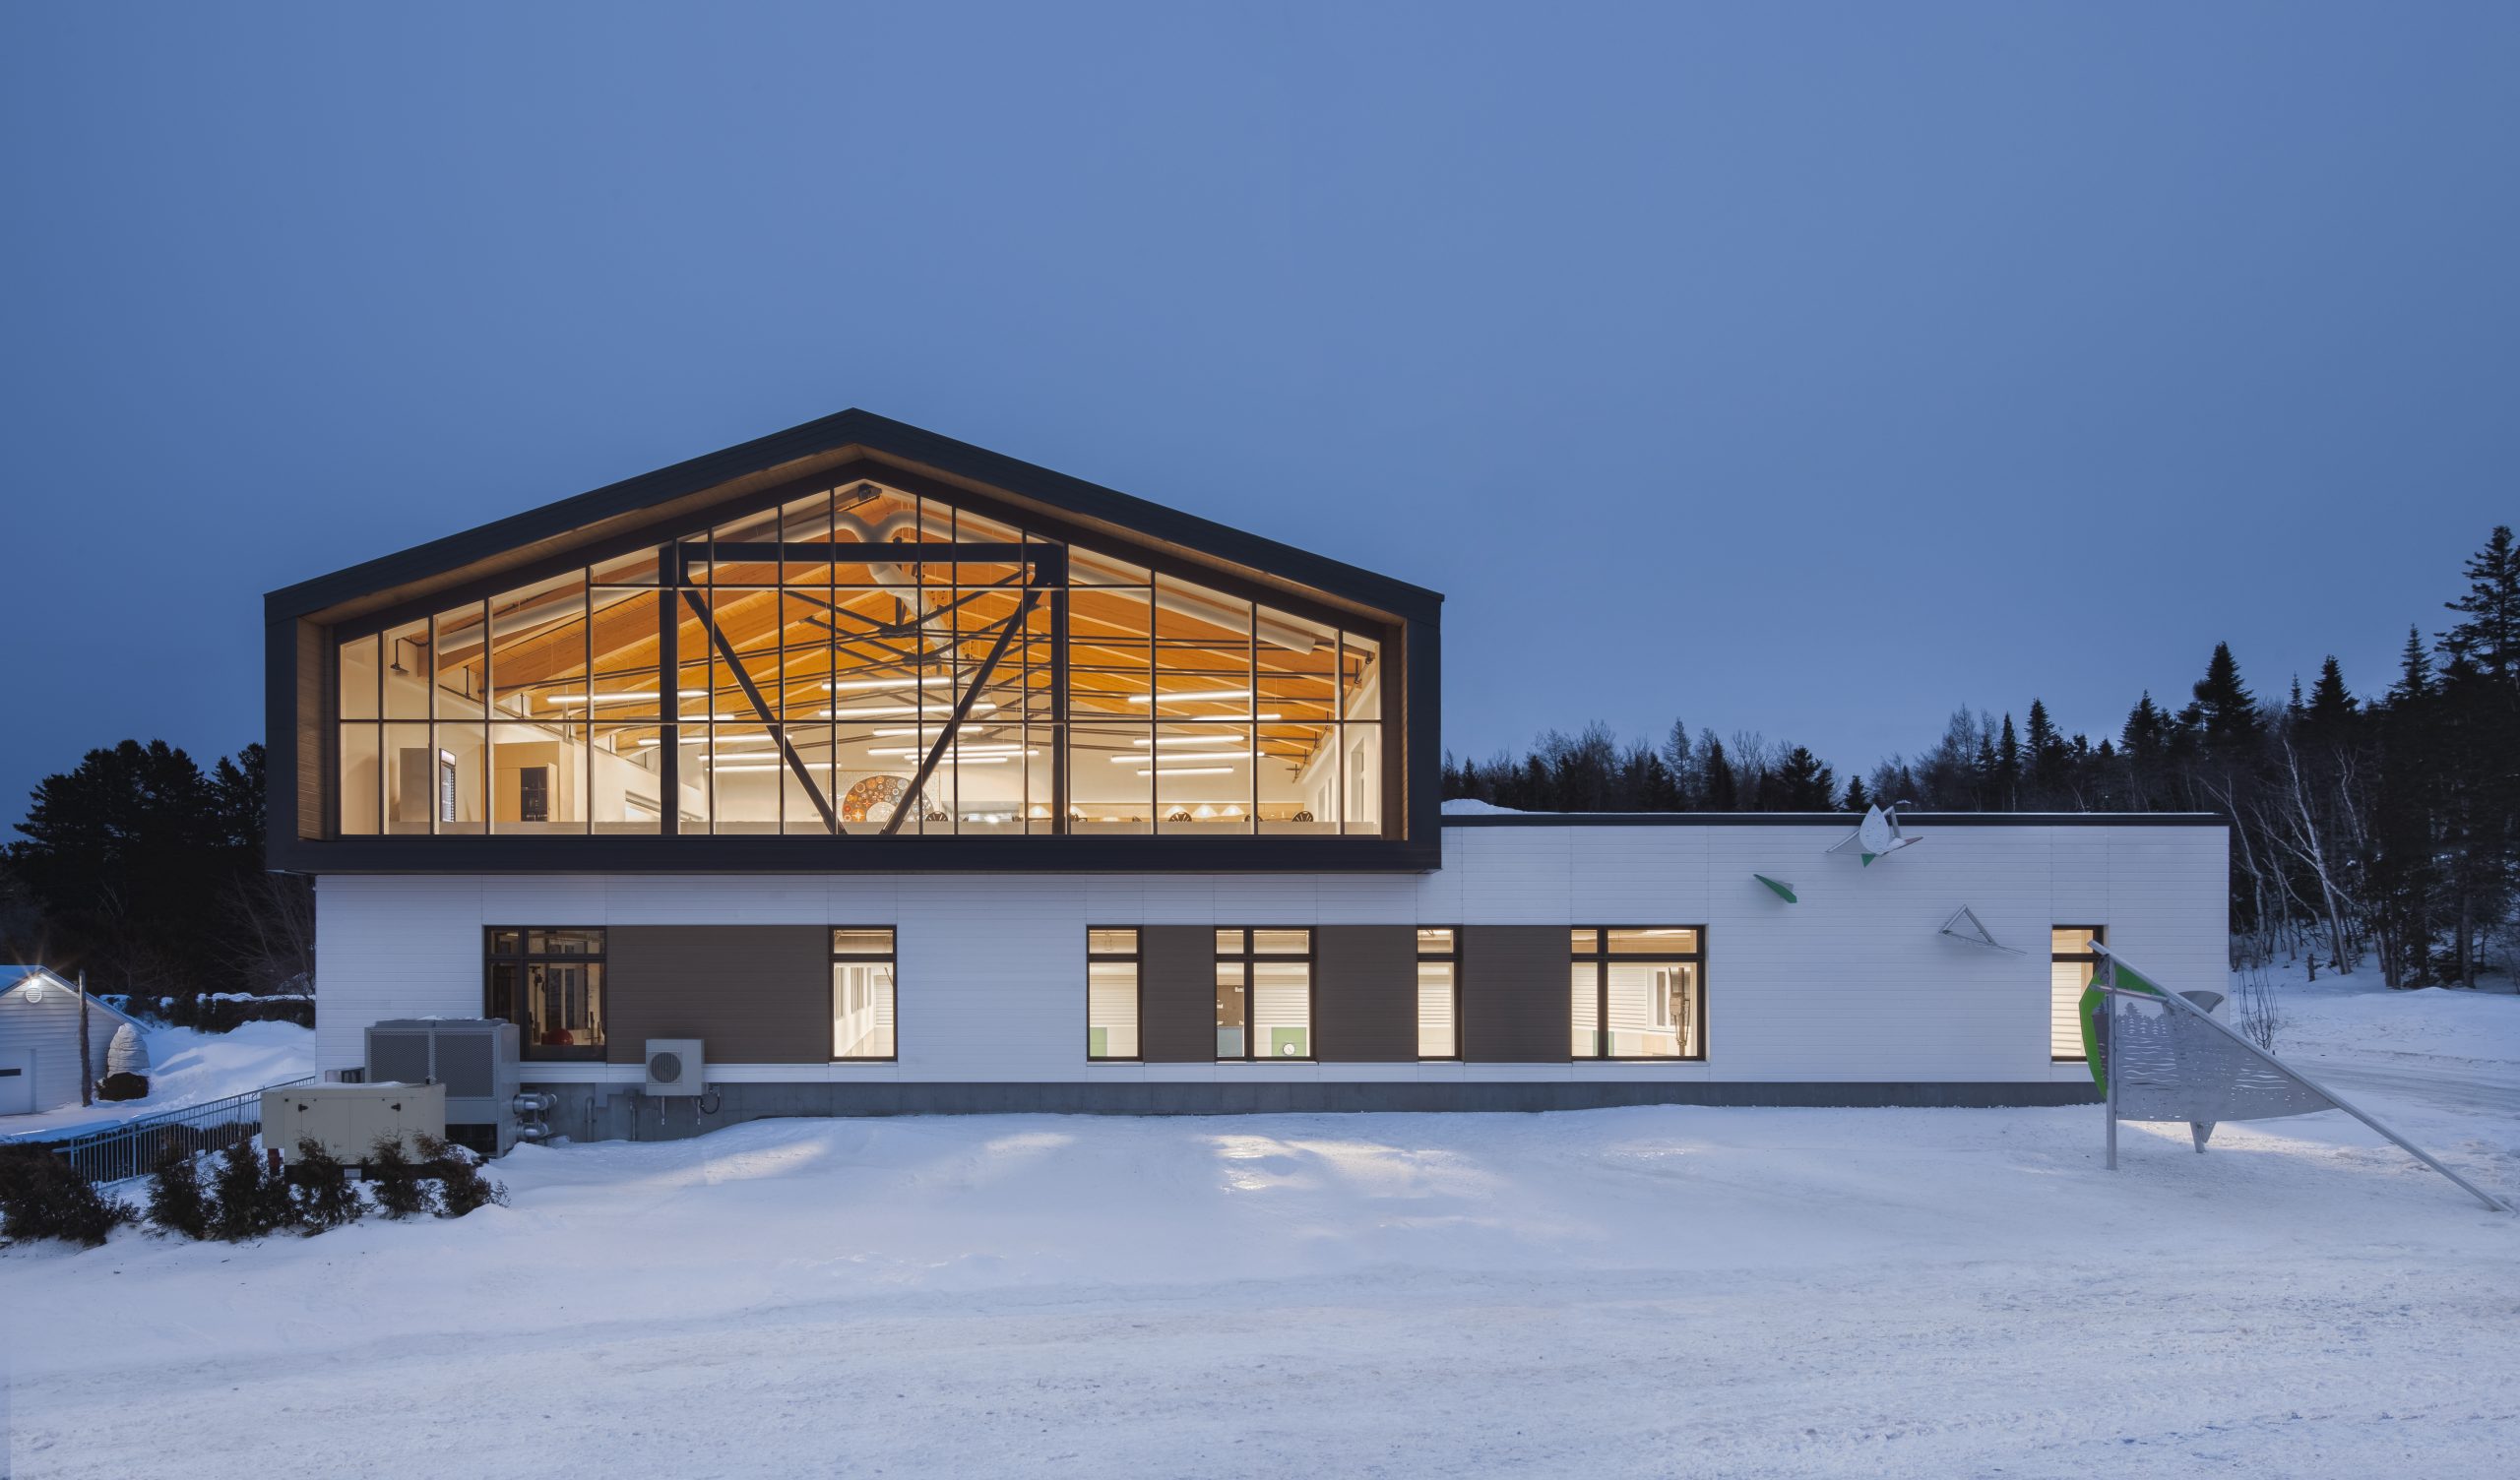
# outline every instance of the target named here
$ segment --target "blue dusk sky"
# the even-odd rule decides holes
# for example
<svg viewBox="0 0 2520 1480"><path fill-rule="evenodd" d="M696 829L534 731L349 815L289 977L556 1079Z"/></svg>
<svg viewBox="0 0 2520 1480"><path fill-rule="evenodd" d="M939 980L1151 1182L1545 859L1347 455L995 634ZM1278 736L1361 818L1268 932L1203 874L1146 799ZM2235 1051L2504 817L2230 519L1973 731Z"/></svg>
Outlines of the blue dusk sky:
<svg viewBox="0 0 2520 1480"><path fill-rule="evenodd" d="M259 736L262 591L854 404L1445 591L1446 745L1478 755L1593 719L1657 737L1672 719L1811 744L1843 771L1930 744L1955 705L2021 710L2042 695L2066 729L2111 734L2140 690L2180 698L2221 639L2263 694L2335 651L2358 689L2379 689L2410 622L2437 629L2461 562L2520 498L2520 5L1084 6L54 5L0 7L1 265L11 722L0 728L0 813L90 746L159 735L209 758Z"/></svg>

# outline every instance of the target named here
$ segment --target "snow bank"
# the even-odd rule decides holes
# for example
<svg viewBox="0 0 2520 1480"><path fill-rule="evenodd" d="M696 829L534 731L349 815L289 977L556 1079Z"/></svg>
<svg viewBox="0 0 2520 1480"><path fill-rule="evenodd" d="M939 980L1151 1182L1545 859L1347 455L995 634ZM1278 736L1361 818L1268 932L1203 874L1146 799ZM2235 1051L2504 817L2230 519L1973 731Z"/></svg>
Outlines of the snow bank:
<svg viewBox="0 0 2520 1480"><path fill-rule="evenodd" d="M1444 815L1464 816L1486 815L1519 815L1521 809L1513 809L1475 799L1458 798L1442 801L1441 810Z"/></svg>
<svg viewBox="0 0 2520 1480"><path fill-rule="evenodd" d="M2338 1113L2224 1129L2198 1157L2181 1126L2125 1128L2121 1173L2103 1171L2098 1110L1877 1111L1652 1108L1549 1115L945 1118L754 1124L694 1141L527 1148L497 1165L514 1202L454 1223L381 1224L237 1250L120 1234L102 1251L0 1254L0 1314L45 1339L17 1346L16 1414L26 1474L100 1477L161 1472L177 1440L188 1475L619 1475L691 1454L706 1473L1806 1475L2489 1474L2520 1471L2508 1386L2510 1311L2520 1306L2520 1217L2494 1215ZM2485 1186L2520 1195L2520 1112L2378 1091L2360 1098ZM2463 999L2451 1040L2508 1045L2508 999ZM2297 1004L2304 1043L2376 1007L2338 992ZM2481 1095L2520 1099L2514 1075L2445 1066Z"/></svg>
<svg viewBox="0 0 2520 1480"><path fill-rule="evenodd" d="M145 1033L151 1059L150 1094L139 1100L108 1102L0 1120L0 1137L14 1140L54 1139L118 1124L142 1116L215 1100L315 1073L314 1033L291 1022L249 1022L223 1034L179 1027L156 1028Z"/></svg>

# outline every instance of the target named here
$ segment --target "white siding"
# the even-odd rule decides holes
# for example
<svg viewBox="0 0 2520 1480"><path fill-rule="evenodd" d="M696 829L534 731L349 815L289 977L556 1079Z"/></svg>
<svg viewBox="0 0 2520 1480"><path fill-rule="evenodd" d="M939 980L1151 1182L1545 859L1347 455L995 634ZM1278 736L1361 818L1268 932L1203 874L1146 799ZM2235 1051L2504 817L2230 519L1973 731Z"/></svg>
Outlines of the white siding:
<svg viewBox="0 0 2520 1480"><path fill-rule="evenodd" d="M0 1048L31 1052L33 1109L38 1112L78 1105L81 1097L80 1051L80 997L74 985L46 974L33 982L15 981L0 991ZM101 1079L112 1034L127 1020L91 998L88 1026L89 1082ZM41 985L41 1001L29 1001L28 985Z"/></svg>
<svg viewBox="0 0 2520 1480"><path fill-rule="evenodd" d="M358 1063L364 1025L382 1017L479 1012L482 926L791 922L896 926L899 932L899 1064L816 1068L710 1066L729 1079L898 1079L936 1081L1323 1079L2044 1081L2085 1075L2081 1065L2050 1065L2048 932L2053 923L2107 924L2111 945L2165 981L2219 986L2225 972L2227 842L2220 828L2067 826L1917 827L1920 845L1869 866L1824 850L1847 833L1834 826L1448 827L1441 870L1421 876L1040 875L802 876L326 877L319 888L319 1047L327 1066ZM1706 927L1706 1063L1527 1065L1091 1065L1085 1061L1085 927L1143 923L1695 925ZM1942 921L1964 904L2020 956L1971 948L1938 934ZM636 1067L578 1066L540 1079L636 1078ZM1790 882L1802 901L1790 906L1754 882L1754 872Z"/></svg>

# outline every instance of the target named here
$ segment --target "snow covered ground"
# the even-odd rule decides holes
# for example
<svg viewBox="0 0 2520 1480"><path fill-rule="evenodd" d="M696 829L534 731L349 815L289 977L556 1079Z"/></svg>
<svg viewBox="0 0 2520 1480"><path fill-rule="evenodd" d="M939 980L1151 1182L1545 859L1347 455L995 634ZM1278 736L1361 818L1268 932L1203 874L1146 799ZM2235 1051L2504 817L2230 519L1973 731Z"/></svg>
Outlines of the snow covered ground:
<svg viewBox="0 0 2520 1480"><path fill-rule="evenodd" d="M226 1033L210 1033L182 1027L157 1028L145 1036L151 1059L151 1094L135 1101L106 1102L0 1120L0 1140L56 1139L149 1115L231 1096L314 1073L313 1031L290 1022L247 1022Z"/></svg>
<svg viewBox="0 0 2520 1480"><path fill-rule="evenodd" d="M2339 1114L2224 1129L2200 1158L2180 1127L2129 1128L2119 1174L2102 1171L2097 1110L1853 1111L1659 1108L1537 1116L1293 1116L1155 1120L1027 1117L757 1124L693 1141L527 1149L499 1165L514 1202L456 1223L381 1224L234 1250L123 1235L99 1252L19 1249L0 1255L0 1347L15 1360L15 1473L31 1477L742 1474L1584 1475L2505 1475L2520 1473L2520 1216L2494 1214ZM2368 978L2291 992L2287 1040L2317 1073L2401 1077L2345 1091L2493 1191L2520 1196L2520 998L2357 992Z"/></svg>

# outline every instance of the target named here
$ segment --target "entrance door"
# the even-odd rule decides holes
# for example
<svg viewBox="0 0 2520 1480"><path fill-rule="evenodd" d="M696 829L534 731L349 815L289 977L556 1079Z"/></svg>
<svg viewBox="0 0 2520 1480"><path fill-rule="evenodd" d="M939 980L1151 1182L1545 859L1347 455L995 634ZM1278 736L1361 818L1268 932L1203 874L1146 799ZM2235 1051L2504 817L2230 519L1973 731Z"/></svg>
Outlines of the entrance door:
<svg viewBox="0 0 2520 1480"><path fill-rule="evenodd" d="M32 1048L0 1049L0 1116L31 1113L35 1109L32 1053Z"/></svg>

